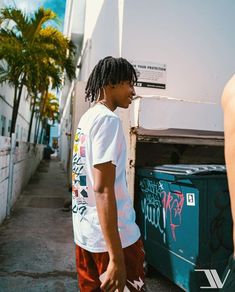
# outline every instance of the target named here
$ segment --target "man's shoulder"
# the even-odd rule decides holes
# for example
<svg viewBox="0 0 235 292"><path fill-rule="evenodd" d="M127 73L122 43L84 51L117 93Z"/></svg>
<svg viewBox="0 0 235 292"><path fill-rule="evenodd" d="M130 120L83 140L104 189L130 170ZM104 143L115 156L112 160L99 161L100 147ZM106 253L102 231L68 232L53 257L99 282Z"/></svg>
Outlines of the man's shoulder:
<svg viewBox="0 0 235 292"><path fill-rule="evenodd" d="M88 110L85 114L84 117L85 117L94 121L94 123L109 121L113 121L114 122L119 123L119 117L113 112L104 108L98 106L94 106Z"/></svg>
<svg viewBox="0 0 235 292"><path fill-rule="evenodd" d="M221 101L222 106L224 110L224 111L229 110L229 111L234 110L235 112L235 76L234 74L230 80L229 80L224 88Z"/></svg>
<svg viewBox="0 0 235 292"><path fill-rule="evenodd" d="M111 111L103 111L97 110L94 106L87 111L82 116L78 125L78 129L79 127L81 128L87 132L94 132L92 133L99 131L99 129L104 128L116 130L120 125L120 119L116 114Z"/></svg>

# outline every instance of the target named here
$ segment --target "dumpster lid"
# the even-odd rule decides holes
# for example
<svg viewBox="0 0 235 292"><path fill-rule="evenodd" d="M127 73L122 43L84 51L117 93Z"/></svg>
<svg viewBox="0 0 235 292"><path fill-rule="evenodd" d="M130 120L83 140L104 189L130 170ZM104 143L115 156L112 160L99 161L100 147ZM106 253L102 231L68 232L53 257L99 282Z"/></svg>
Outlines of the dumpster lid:
<svg viewBox="0 0 235 292"><path fill-rule="evenodd" d="M226 172L226 168L225 165L195 165L183 164L179 164L171 165L168 164L160 166L150 168L155 171L159 171L173 174L184 175L202 174L211 173L216 173L220 172L224 173Z"/></svg>

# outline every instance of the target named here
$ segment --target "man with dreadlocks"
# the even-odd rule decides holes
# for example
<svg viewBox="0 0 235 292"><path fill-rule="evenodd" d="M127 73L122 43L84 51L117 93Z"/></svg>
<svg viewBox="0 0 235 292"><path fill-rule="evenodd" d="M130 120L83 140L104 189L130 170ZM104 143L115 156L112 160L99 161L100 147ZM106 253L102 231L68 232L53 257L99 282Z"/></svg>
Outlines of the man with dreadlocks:
<svg viewBox="0 0 235 292"><path fill-rule="evenodd" d="M74 145L72 175L73 223L74 235L76 246L76 261L80 291L145 291L143 266L144 258L144 252L139 229L135 222L135 213L132 202L127 190L125 169L126 161L126 145L120 118L113 112L117 107L128 108L135 93L134 84L137 80L136 72L131 64L123 58L106 57L98 62L94 68L88 80L86 88L86 98L95 103L82 117L78 125L75 137Z"/></svg>

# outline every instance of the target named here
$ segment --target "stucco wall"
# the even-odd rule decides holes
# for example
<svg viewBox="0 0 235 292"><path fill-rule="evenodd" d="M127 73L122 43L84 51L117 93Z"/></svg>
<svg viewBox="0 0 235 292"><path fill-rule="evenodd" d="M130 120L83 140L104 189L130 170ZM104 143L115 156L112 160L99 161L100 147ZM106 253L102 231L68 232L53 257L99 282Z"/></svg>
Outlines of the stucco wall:
<svg viewBox="0 0 235 292"><path fill-rule="evenodd" d="M14 176L10 177L10 165L11 139L8 137L4 137L0 136L0 225L5 218L7 214L7 200L9 203L10 208L13 206L23 189L27 184L29 180L36 170L43 156L43 149L44 145L39 144L35 145L24 142L19 142L15 149L12 157L13 167L12 175ZM9 189L13 189L11 193L9 193Z"/></svg>

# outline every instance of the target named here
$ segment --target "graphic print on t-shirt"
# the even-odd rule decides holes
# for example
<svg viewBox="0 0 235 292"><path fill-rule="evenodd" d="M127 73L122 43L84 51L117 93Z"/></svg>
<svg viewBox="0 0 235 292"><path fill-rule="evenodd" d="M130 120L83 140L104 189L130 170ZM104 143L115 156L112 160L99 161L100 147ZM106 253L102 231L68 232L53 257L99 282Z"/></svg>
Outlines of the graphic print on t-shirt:
<svg viewBox="0 0 235 292"><path fill-rule="evenodd" d="M78 128L75 135L74 142L73 152L72 171L72 197L75 202L75 204L73 204L73 213L79 213L81 216L81 220L84 219L86 213L87 207L87 203L85 199L88 197L88 191L86 174L85 167L86 152L85 149L86 135L81 132L81 128Z"/></svg>

